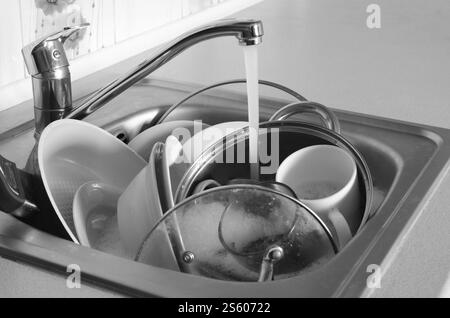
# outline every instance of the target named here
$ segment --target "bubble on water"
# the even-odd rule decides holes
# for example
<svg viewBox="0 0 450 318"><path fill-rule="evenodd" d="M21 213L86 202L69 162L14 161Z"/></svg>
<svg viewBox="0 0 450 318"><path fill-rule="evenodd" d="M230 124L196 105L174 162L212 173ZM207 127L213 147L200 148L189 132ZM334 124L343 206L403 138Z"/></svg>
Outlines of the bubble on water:
<svg viewBox="0 0 450 318"><path fill-rule="evenodd" d="M339 186L335 184L328 182L310 182L298 184L295 188L297 193L300 198L307 200L312 200L324 198L330 196L334 194L339 190Z"/></svg>

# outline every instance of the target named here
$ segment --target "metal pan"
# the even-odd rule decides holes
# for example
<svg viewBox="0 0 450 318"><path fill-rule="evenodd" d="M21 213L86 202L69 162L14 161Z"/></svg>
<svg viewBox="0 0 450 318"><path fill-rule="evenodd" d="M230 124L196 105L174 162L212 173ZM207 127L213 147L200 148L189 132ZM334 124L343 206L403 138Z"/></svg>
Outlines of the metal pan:
<svg viewBox="0 0 450 318"><path fill-rule="evenodd" d="M269 135L275 130L280 136L279 163L293 152L309 146L321 144L335 145L347 151L355 161L358 169L358 180L360 184L361 200L360 224L354 234L360 231L369 218L371 210L373 191L372 178L368 167L363 157L354 146L336 131L316 125L303 122L286 120L274 120L260 124L260 129L266 129ZM179 203L191 195L195 186L204 179L213 179L222 184L227 184L230 180L238 178L250 178L250 169L247 157L245 163L226 164L226 153L231 149L240 148L243 142L245 149L248 149L248 126L235 133L224 138L204 151L200 157L191 165L178 186L175 196L175 202ZM284 118L290 113L298 113L303 105L315 105L310 103L297 103L286 106L288 108L278 112ZM275 173L270 174L261 174L259 178L263 180L274 181ZM332 119L327 125L331 128ZM312 110L308 108L308 113ZM318 115L323 116L323 112ZM270 139L268 135L266 140Z"/></svg>

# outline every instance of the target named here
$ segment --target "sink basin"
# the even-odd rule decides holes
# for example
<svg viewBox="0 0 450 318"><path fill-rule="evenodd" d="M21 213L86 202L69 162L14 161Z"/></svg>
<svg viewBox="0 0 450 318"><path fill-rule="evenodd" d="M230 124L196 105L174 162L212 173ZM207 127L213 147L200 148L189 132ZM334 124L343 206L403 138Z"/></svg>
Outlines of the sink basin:
<svg viewBox="0 0 450 318"><path fill-rule="evenodd" d="M134 262L75 244L35 229L0 211L0 256L36 266L65 275L67 264L77 264L81 267L84 279L90 283L131 296L209 297L359 297L367 291L368 266L382 264L394 243L413 220L416 212L436 183L450 157L450 130L335 110L342 127L342 133L364 156L371 172L375 188L373 209L374 215L352 241L330 262L318 269L298 277L261 284L219 281L161 269ZM85 119L105 129L126 142L151 125L164 110L197 88L190 85L147 79L128 90L101 109ZM186 119L200 119L209 124L235 120L246 120L246 98L240 93L216 90L201 96L182 106L170 116L169 120ZM23 168L34 143L31 124L24 124L0 135L0 153ZM276 98L263 98L261 102L261 117L266 120L274 111L289 102Z"/></svg>

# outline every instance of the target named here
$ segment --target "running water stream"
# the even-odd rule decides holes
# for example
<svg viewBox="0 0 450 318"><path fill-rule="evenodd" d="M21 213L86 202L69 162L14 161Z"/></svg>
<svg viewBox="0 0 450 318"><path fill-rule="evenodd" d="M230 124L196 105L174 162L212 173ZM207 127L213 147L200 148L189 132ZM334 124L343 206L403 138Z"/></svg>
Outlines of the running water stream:
<svg viewBox="0 0 450 318"><path fill-rule="evenodd" d="M249 133L249 158L251 169L251 178L256 180L259 179L258 141L259 129L259 105L258 62L258 53L256 45L251 45L249 46L244 46L243 48L245 60L246 78L247 83L248 109Z"/></svg>

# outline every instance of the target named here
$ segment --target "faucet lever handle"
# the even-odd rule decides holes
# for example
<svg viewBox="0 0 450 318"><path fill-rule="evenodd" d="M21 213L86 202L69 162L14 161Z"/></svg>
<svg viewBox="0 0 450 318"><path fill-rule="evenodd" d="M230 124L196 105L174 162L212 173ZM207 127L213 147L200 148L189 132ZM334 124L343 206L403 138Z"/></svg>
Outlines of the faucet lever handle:
<svg viewBox="0 0 450 318"><path fill-rule="evenodd" d="M63 43L74 33L88 27L89 23L81 24L63 28L62 30L49 34L36 40L22 48L22 53L29 74L33 76L42 73L52 71L60 67L70 66L63 46Z"/></svg>
<svg viewBox="0 0 450 318"><path fill-rule="evenodd" d="M82 23L82 24L71 26L65 27L61 30L52 34L46 36L46 37L42 38L43 41L47 41L58 40L62 42L63 43L73 34L88 27L91 24L87 23Z"/></svg>

